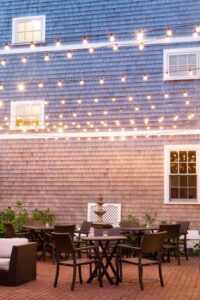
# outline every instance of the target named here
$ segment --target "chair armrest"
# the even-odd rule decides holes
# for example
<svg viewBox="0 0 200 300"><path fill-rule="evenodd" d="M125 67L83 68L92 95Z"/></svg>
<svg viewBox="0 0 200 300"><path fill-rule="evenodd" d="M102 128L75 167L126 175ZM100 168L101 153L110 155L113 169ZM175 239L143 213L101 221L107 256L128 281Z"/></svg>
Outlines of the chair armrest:
<svg viewBox="0 0 200 300"><path fill-rule="evenodd" d="M98 247L94 246L87 246L85 247L75 248L75 251L90 250L91 249L98 249Z"/></svg>
<svg viewBox="0 0 200 300"><path fill-rule="evenodd" d="M141 251L141 248L132 246L131 245L123 244L119 244L118 247L121 248L132 249L137 251Z"/></svg>

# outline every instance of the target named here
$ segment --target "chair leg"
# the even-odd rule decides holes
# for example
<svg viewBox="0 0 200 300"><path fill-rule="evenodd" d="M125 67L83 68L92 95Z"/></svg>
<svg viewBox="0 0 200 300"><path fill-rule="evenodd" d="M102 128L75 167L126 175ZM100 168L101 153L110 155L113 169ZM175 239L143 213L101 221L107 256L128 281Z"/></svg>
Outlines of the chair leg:
<svg viewBox="0 0 200 300"><path fill-rule="evenodd" d="M81 266L78 266L79 277L79 281L81 285L83 282L82 277Z"/></svg>
<svg viewBox="0 0 200 300"><path fill-rule="evenodd" d="M59 275L59 269L60 267L58 263L57 264L56 269L56 273L54 283L54 289L57 285L57 283Z"/></svg>
<svg viewBox="0 0 200 300"><path fill-rule="evenodd" d="M143 281L142 276L143 278L143 269L142 265L138 265L139 280L139 282L141 290L144 290Z"/></svg>
<svg viewBox="0 0 200 300"><path fill-rule="evenodd" d="M187 241L185 237L184 242L184 251L186 259L187 261L188 259L187 246Z"/></svg>
<svg viewBox="0 0 200 300"><path fill-rule="evenodd" d="M98 266L99 274L99 283L100 287L103 287L102 278L102 273L100 261Z"/></svg>
<svg viewBox="0 0 200 300"><path fill-rule="evenodd" d="M120 284L119 283L119 276L121 275L120 272L120 263L118 259L116 259L116 285Z"/></svg>
<svg viewBox="0 0 200 300"><path fill-rule="evenodd" d="M158 266L159 270L159 275L161 287L164 287L164 283L162 273L162 267L160 262Z"/></svg>
<svg viewBox="0 0 200 300"><path fill-rule="evenodd" d="M180 253L179 249L176 249L175 252L177 256L177 259L178 265L181 265L180 258Z"/></svg>
<svg viewBox="0 0 200 300"><path fill-rule="evenodd" d="M76 270L77 272L76 264L73 268L73 275L71 287L71 290L74 290L76 278Z"/></svg>

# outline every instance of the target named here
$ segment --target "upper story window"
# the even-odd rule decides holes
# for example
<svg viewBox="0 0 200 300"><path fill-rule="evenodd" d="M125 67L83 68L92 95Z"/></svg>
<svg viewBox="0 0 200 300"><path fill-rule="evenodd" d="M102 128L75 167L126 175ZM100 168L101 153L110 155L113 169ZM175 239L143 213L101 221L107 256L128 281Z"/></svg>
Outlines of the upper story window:
<svg viewBox="0 0 200 300"><path fill-rule="evenodd" d="M199 180L198 176L199 164L199 156L200 146L193 146L195 145L187 146L166 146L165 149L165 203L196 203L200 202L198 195Z"/></svg>
<svg viewBox="0 0 200 300"><path fill-rule="evenodd" d="M200 65L200 49L198 48L186 48L182 49L165 49L164 52L164 80L176 80L193 79L200 78L200 73L199 69Z"/></svg>
<svg viewBox="0 0 200 300"><path fill-rule="evenodd" d="M40 129L44 128L44 101L13 101L15 102L11 102L11 114L10 125L10 129L14 130L29 129Z"/></svg>
<svg viewBox="0 0 200 300"><path fill-rule="evenodd" d="M33 42L36 43L45 42L45 16L35 16L31 17L25 17L15 18L13 19L12 38L12 43L17 44L25 44Z"/></svg>

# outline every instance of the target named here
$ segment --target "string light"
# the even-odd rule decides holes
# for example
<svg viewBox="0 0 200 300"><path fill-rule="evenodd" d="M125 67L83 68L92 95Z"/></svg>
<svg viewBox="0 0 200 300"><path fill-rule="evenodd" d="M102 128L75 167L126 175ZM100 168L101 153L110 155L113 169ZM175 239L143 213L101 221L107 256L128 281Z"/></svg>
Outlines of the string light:
<svg viewBox="0 0 200 300"><path fill-rule="evenodd" d="M111 100L113 101L111 102L113 102L117 101L116 100L115 96L114 98L113 96Z"/></svg>
<svg viewBox="0 0 200 300"><path fill-rule="evenodd" d="M191 76L193 75L193 72L190 68L188 73L190 77Z"/></svg>
<svg viewBox="0 0 200 300"><path fill-rule="evenodd" d="M85 83L83 79L79 81L80 86L81 85L84 85Z"/></svg>
<svg viewBox="0 0 200 300"><path fill-rule="evenodd" d="M10 50L10 48L7 42L4 47L5 52L6 51Z"/></svg>
<svg viewBox="0 0 200 300"><path fill-rule="evenodd" d="M105 83L105 80L102 78L99 79L99 84L102 85Z"/></svg>
<svg viewBox="0 0 200 300"><path fill-rule="evenodd" d="M22 57L21 61L23 64L27 63L27 57Z"/></svg>
<svg viewBox="0 0 200 300"><path fill-rule="evenodd" d="M143 80L146 81L148 80L148 75L147 74L143 74Z"/></svg>
<svg viewBox="0 0 200 300"><path fill-rule="evenodd" d="M121 79L122 82L126 82L126 77L124 76L122 76Z"/></svg>
<svg viewBox="0 0 200 300"><path fill-rule="evenodd" d="M139 45L139 50L144 50L144 45L145 44L141 43Z"/></svg>
<svg viewBox="0 0 200 300"><path fill-rule="evenodd" d="M200 25L197 25L195 30L196 30L197 33L200 33Z"/></svg>
<svg viewBox="0 0 200 300"><path fill-rule="evenodd" d="M88 44L88 40L87 37L84 37L83 40L83 44L87 45Z"/></svg>
<svg viewBox="0 0 200 300"><path fill-rule="evenodd" d="M30 44L30 48L33 49L35 48L35 45L32 41Z"/></svg>
<svg viewBox="0 0 200 300"><path fill-rule="evenodd" d="M4 88L3 84L0 83L0 90L3 90Z"/></svg>
<svg viewBox="0 0 200 300"><path fill-rule="evenodd" d="M68 51L67 53L67 57L68 59L72 59L73 55L71 51Z"/></svg>
<svg viewBox="0 0 200 300"><path fill-rule="evenodd" d="M62 81L60 80L57 82L57 86L60 87L63 85Z"/></svg>
<svg viewBox="0 0 200 300"><path fill-rule="evenodd" d="M50 57L49 54L45 54L44 59L46 62L50 61Z"/></svg>
<svg viewBox="0 0 200 300"><path fill-rule="evenodd" d="M44 87L44 83L42 82L41 81L38 85L39 88L43 88Z"/></svg>
<svg viewBox="0 0 200 300"><path fill-rule="evenodd" d="M4 66L6 65L6 60L1 60L1 65Z"/></svg>
<svg viewBox="0 0 200 300"><path fill-rule="evenodd" d="M151 100L151 95L147 95L146 99L147 97L147 100Z"/></svg>
<svg viewBox="0 0 200 300"><path fill-rule="evenodd" d="M99 99L97 98L95 98L94 101L96 103L98 103Z"/></svg>
<svg viewBox="0 0 200 300"><path fill-rule="evenodd" d="M114 42L115 41L115 37L114 34L111 34L109 38L111 42Z"/></svg>
<svg viewBox="0 0 200 300"><path fill-rule="evenodd" d="M94 48L90 47L88 50L90 54L91 52L91 55L94 51Z"/></svg>
<svg viewBox="0 0 200 300"><path fill-rule="evenodd" d="M18 91L23 92L25 89L25 85L22 83L20 83L17 85Z"/></svg>
<svg viewBox="0 0 200 300"><path fill-rule="evenodd" d="M142 41L144 37L144 33L141 31L140 30L137 34L137 39L138 41Z"/></svg>
<svg viewBox="0 0 200 300"><path fill-rule="evenodd" d="M173 33L172 29L170 28L168 28L166 32L166 36L169 37L171 37Z"/></svg>
<svg viewBox="0 0 200 300"><path fill-rule="evenodd" d="M76 101L78 102L76 103L81 104L82 102L82 100L80 99Z"/></svg>
<svg viewBox="0 0 200 300"><path fill-rule="evenodd" d="M129 102L133 101L133 96L129 96L128 99L128 101L131 101Z"/></svg>
<svg viewBox="0 0 200 300"><path fill-rule="evenodd" d="M61 45L61 43L59 39L56 41L56 47L60 47Z"/></svg>
<svg viewBox="0 0 200 300"><path fill-rule="evenodd" d="M64 105L65 104L65 100L61 100L61 104Z"/></svg>
<svg viewBox="0 0 200 300"><path fill-rule="evenodd" d="M113 51L118 51L119 47L118 44L114 44L113 47Z"/></svg>

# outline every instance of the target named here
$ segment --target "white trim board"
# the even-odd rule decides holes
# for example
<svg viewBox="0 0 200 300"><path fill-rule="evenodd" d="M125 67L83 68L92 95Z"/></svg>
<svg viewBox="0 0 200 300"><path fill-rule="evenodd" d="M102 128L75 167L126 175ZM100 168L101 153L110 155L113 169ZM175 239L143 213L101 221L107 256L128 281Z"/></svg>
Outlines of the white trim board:
<svg viewBox="0 0 200 300"><path fill-rule="evenodd" d="M158 137L163 136L175 136L196 135L200 135L200 129L195 129L193 130L166 130L158 131L160 130L142 131L113 131L85 132L68 132L70 133L65 132L61 133L57 132L53 133L19 133L21 134L10 133L0 134L0 140L23 139L46 139L50 138L51 139L64 138L68 139L69 138L115 138L138 137L150 137L154 136Z"/></svg>
<svg viewBox="0 0 200 300"><path fill-rule="evenodd" d="M89 43L86 45L82 43L70 44L63 44L58 47L54 45L48 46L39 46L35 45L35 48L25 47L21 48L17 48L21 46L15 46L15 48L10 48L9 50L5 50L5 49L0 50L0 55L7 55L25 53L49 52L66 51L80 50L89 49L90 47L95 48L101 48L106 47L111 48L116 44L120 47L130 46L134 46L138 47L139 43L138 44L138 40L134 39L132 40L128 40L112 42L109 41L105 42L101 42ZM155 45L164 44L168 45L176 43L183 43L200 42L200 36L196 38L194 38L191 36L187 36L185 37L173 37L168 39L164 38L156 39L152 40L148 39L144 39L143 42L144 46L147 45Z"/></svg>

